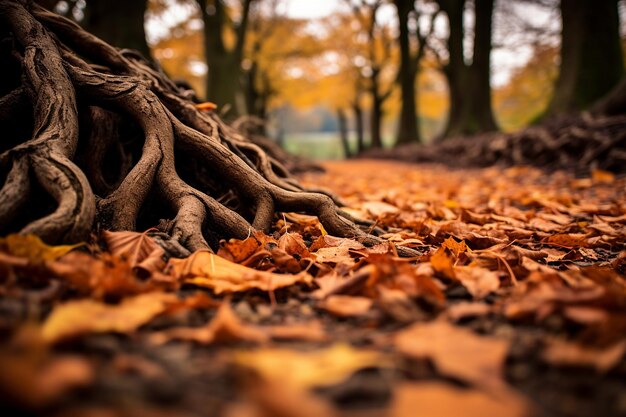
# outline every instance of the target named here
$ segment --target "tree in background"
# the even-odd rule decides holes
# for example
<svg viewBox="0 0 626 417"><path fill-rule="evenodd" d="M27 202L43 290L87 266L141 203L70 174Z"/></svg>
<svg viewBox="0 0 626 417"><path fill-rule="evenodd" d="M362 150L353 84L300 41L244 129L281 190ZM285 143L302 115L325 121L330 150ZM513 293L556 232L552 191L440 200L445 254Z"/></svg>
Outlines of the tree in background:
<svg viewBox="0 0 626 417"><path fill-rule="evenodd" d="M448 81L450 98L450 110L447 124L442 137L462 135L469 135L481 132L498 130L494 117L491 102L490 71L490 59L492 39L492 28L493 0L474 0L474 28L473 51L471 63L466 62L463 45L466 30L463 17L466 5L466 0L437 0L442 11L447 15L449 26L449 35L447 41L447 48L448 60L442 67Z"/></svg>
<svg viewBox="0 0 626 417"><path fill-rule="evenodd" d="M618 84L624 75L624 65L619 30L618 0L589 1L585 0L561 0L562 31L561 36L561 56L559 74L555 87L555 92L546 114L551 116L585 109L605 95Z"/></svg>
<svg viewBox="0 0 626 417"><path fill-rule="evenodd" d="M204 50L208 68L206 95L207 99L216 103L226 109L229 116L234 116L245 113L245 100L241 94L241 63L243 58L245 42L251 4L253 0L242 0L237 3L237 7L230 7L230 3L223 0L197 0L204 24Z"/></svg>
<svg viewBox="0 0 626 417"><path fill-rule="evenodd" d="M431 13L425 17L430 19L428 32L423 34L420 20L423 16L422 9L426 6L421 1L418 8L414 0L393 0L397 12L399 33L398 40L400 51L400 66L398 76L401 92L401 108L396 141L396 145L421 141L416 94L416 82L421 60L426 50L426 44L434 29L433 21L438 13Z"/></svg>
<svg viewBox="0 0 626 417"><path fill-rule="evenodd" d="M371 99L370 126L370 147L375 148L383 147L382 138L382 122L384 114L383 106L393 92L394 83L385 82L385 75L395 71L393 67L393 54L396 45L390 27L377 19L378 10L383 4L382 0L367 1L363 0L351 0L350 4L357 20L358 28L355 34L355 42L364 42L367 46L367 51L365 56L367 60L366 75L368 79ZM395 74L391 79L396 79Z"/></svg>
<svg viewBox="0 0 626 417"><path fill-rule="evenodd" d="M151 58L151 52L146 40L144 25L144 19L147 8L147 0L135 0L131 1L125 0L90 0L86 1L74 0L63 1L55 0L38 0L37 2L47 9L56 11L65 16L70 17L79 22L83 28L112 45L122 48L133 49L140 52L145 58Z"/></svg>

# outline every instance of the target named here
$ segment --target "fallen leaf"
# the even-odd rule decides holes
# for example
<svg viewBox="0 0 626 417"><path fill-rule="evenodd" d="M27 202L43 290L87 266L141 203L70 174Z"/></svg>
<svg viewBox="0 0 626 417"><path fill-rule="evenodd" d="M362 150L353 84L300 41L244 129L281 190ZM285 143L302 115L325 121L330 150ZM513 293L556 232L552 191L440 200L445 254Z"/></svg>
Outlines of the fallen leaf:
<svg viewBox="0 0 626 417"><path fill-rule="evenodd" d="M473 266L461 266L454 269L456 278L468 291L476 299L481 299L494 292L500 288L500 284L499 273L484 268Z"/></svg>
<svg viewBox="0 0 626 417"><path fill-rule="evenodd" d="M580 368L592 368L601 373L605 373L616 367L624 357L626 350L626 340L623 340L608 347L604 348L585 347L580 344L559 339L550 339L542 352L542 357L544 361L553 366L559 367Z"/></svg>
<svg viewBox="0 0 626 417"><path fill-rule="evenodd" d="M0 239L0 250L14 256L28 259L30 262L39 263L45 261L50 261L58 259L78 247L85 245L81 243L73 245L52 246L45 244L37 235L28 235L12 234Z"/></svg>
<svg viewBox="0 0 626 417"><path fill-rule="evenodd" d="M422 382L413 384L403 383L394 390L394 397L389 415L391 417L411 417L419 415L419 417L449 417L453 416L476 417L492 416L527 417L534 415L530 406L520 397L509 391L496 393L458 387L440 382Z"/></svg>
<svg viewBox="0 0 626 417"><path fill-rule="evenodd" d="M228 300L226 300L220 306L215 316L207 325L199 327L179 327L152 334L151 339L154 343L159 344L165 343L171 340L182 340L193 341L201 344L242 342L262 343L269 340L269 334L261 328L256 326L243 323L236 315L232 309Z"/></svg>
<svg viewBox="0 0 626 417"><path fill-rule="evenodd" d="M369 298L363 297L340 295L333 295L326 298L319 306L321 308L338 317L352 317L365 315L369 310L373 304L373 300Z"/></svg>
<svg viewBox="0 0 626 417"><path fill-rule="evenodd" d="M121 333L130 333L166 310L169 304L177 302L178 298L173 294L157 292L152 292L125 299L117 305L107 304L93 300L84 300L70 301L56 306L44 323L42 330L43 339L52 343L90 333L104 333L108 332Z"/></svg>
<svg viewBox="0 0 626 417"><path fill-rule="evenodd" d="M312 277L307 273L303 272L296 274L279 274L256 270L234 263L207 251L199 251L184 259L170 259L168 266L173 275L187 284L191 284L212 289L217 294L239 292L254 289L265 291L271 291L298 283L312 283Z"/></svg>
<svg viewBox="0 0 626 417"><path fill-rule="evenodd" d="M374 351L358 350L343 344L337 344L325 349L310 351L301 351L269 348L250 351L241 351L233 353L233 362L238 365L255 370L265 379L272 380L279 380L283 383L301 389L306 389L334 385L340 383L360 369L372 367L384 367L390 365L389 361L381 354Z"/></svg>
<svg viewBox="0 0 626 417"><path fill-rule="evenodd" d="M146 232L142 233L127 231L103 231L103 237L109 249L112 254L127 260L131 266L146 276L150 276L153 272L163 270L166 264L164 258L165 252L152 237L148 236Z"/></svg>
<svg viewBox="0 0 626 417"><path fill-rule="evenodd" d="M444 375L454 377L468 382L478 386L500 386L504 383L502 374L504 362L509 346L508 341L486 336L479 336L471 331L440 320L429 323L419 323L397 333L394 338L394 345L399 352L407 356L418 359L428 359L432 361L439 372Z"/></svg>

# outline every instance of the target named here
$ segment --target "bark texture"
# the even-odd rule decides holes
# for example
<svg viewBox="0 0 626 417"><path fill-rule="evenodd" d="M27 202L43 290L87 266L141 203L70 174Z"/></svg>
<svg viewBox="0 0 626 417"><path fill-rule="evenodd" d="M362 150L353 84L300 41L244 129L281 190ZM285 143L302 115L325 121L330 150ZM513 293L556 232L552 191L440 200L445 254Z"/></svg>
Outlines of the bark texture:
<svg viewBox="0 0 626 417"><path fill-rule="evenodd" d="M474 4L475 12L475 22L473 56L471 64L466 63L463 50L464 29L463 14L465 7L465 0L438 0L439 5L448 17L450 31L448 41L449 61L444 67L444 73L447 77L450 93L450 111L446 128L442 136L447 137L472 134L498 130L493 113L491 101L490 72L490 65L492 26L493 0L475 0Z"/></svg>
<svg viewBox="0 0 626 417"><path fill-rule="evenodd" d="M0 44L3 65L0 71L0 125L5 135L0 143L0 233L16 232L37 234L50 243L68 243L83 240L95 229L144 230L155 225L188 250L208 249L222 238L245 238L254 230L269 230L278 211L294 211L317 215L329 233L341 236L355 236L370 245L381 241L358 228L337 206L330 196L305 190L292 178L284 166L214 114L201 112L171 80L137 53L115 48L85 31L73 22L50 12L31 2L0 0L0 36L10 41Z"/></svg>
<svg viewBox="0 0 626 417"><path fill-rule="evenodd" d="M552 100L547 111L547 116L574 112L585 109L610 92L620 81L624 75L624 68L619 29L618 0L605 0L596 2L583 0L561 0L562 38L560 70Z"/></svg>

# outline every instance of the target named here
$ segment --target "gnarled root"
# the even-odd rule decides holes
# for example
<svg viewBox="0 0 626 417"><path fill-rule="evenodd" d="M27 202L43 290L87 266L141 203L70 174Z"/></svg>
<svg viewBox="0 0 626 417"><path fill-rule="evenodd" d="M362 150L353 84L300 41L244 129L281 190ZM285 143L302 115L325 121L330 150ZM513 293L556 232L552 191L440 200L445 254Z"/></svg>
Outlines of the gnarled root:
<svg viewBox="0 0 626 417"><path fill-rule="evenodd" d="M190 251L208 248L220 238L245 238L254 229L268 231L279 211L304 212L318 216L328 233L356 238L367 244L379 243L379 239L362 231L339 210L332 196L304 190L282 164L214 115L200 112L178 87L159 70L132 51L118 50L84 31L78 25L29 2L0 0L0 34L14 45L2 60L11 62L0 78L0 102L1 128L12 136L0 142L0 163L3 185L0 189L0 232L36 233L50 243L71 242L85 239L93 229L134 230L161 224L172 239ZM16 109L32 109L32 117L8 117ZM412 251L400 249L404 255L413 255Z"/></svg>

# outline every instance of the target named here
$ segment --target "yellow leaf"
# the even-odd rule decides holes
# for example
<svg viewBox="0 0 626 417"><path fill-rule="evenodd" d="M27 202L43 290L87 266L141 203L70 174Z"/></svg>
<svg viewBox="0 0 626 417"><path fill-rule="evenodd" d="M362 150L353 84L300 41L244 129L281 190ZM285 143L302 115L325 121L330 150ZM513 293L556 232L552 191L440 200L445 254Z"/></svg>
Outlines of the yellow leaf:
<svg viewBox="0 0 626 417"><path fill-rule="evenodd" d="M389 361L380 353L372 351L357 350L347 345L338 344L326 349L306 352L283 349L263 349L252 351L244 351L236 352L234 356L234 362L239 365L256 370L264 378L268 380L280 380L285 384L304 389L315 387L335 385L343 381L360 369L371 367L389 366Z"/></svg>
<svg viewBox="0 0 626 417"><path fill-rule="evenodd" d="M236 264L207 251L199 251L185 259L171 259L169 264L171 268L171 272L177 279L181 279L186 283L212 289L217 294L239 292L254 289L265 291L272 291L276 289L292 285L299 282L310 283L313 278L308 274L303 272L298 274L279 274L255 270L242 265Z"/></svg>
<svg viewBox="0 0 626 417"><path fill-rule="evenodd" d="M178 301L176 295L169 293L152 292L140 295L123 300L120 304L112 305L88 299L68 302L55 307L43 326L42 333L45 340L52 343L62 340L90 333L103 333L107 332L126 333L133 331L166 310L169 305Z"/></svg>
<svg viewBox="0 0 626 417"><path fill-rule="evenodd" d="M30 234L28 235L12 234L0 239L0 249L14 256L25 258L32 262L38 262L56 260L76 248L83 245L83 243L73 245L51 246L44 243L38 236Z"/></svg>

